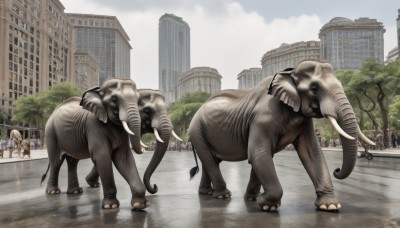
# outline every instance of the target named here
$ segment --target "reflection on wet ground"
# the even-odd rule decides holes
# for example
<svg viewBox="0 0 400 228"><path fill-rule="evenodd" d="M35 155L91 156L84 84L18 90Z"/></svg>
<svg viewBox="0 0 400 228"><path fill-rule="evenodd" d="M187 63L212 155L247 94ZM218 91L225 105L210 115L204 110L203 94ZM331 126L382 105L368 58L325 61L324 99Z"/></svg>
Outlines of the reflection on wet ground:
<svg viewBox="0 0 400 228"><path fill-rule="evenodd" d="M65 163L60 172L60 187L63 192L59 195L48 195L44 193L46 184L40 185L40 179L47 167L47 159L4 164L0 164L0 227L48 227L81 226L90 227L110 225L120 227L128 226L135 227L331 227L400 227L400 158L375 157L373 160L359 159L353 172L346 180L333 180L337 196L342 205L340 212L329 213L316 210L314 204L316 197L313 185L295 152L291 151L283 151L275 156L274 160L278 175L284 190L282 205L277 212L267 213L261 212L255 202L244 201L243 197L250 174L250 167L247 161L233 163L229 162L221 162L221 169L232 195L231 199L214 199L210 196L198 195L197 191L201 174L197 175L193 180L189 182L189 171L195 164L192 152L168 152L153 176L151 183L157 184L159 191L155 195L147 194L147 198L151 203L150 207L142 211L133 211L130 205L131 195L129 186L115 169L114 174L118 191L117 197L120 201L120 209L101 210L102 188L89 188L84 178L92 166L90 159L79 162L79 172L80 183L84 190L82 195L69 195L65 194L67 181L67 167ZM336 168L341 166L342 152L329 151L325 153L331 173ZM139 171L142 176L152 155L151 151L141 155L135 155Z"/></svg>

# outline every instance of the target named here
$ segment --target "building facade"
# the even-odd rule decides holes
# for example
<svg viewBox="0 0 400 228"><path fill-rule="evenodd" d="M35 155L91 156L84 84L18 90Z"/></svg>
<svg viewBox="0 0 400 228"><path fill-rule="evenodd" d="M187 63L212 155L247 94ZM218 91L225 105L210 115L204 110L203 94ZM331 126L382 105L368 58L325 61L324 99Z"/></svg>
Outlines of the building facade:
<svg viewBox="0 0 400 228"><path fill-rule="evenodd" d="M15 0L5 0L0 2L0 107L11 117L14 111L14 102L18 97L26 95L35 95L42 91L46 91L56 84L65 81L74 82L74 59L73 55L74 51L74 43L72 27L64 11L65 9L59 0L33 0L29 1Z"/></svg>
<svg viewBox="0 0 400 228"><path fill-rule="evenodd" d="M374 59L383 64L384 58L384 36L385 30L383 24L375 19L364 18L360 18L353 21L349 19L341 17L336 17L332 19L320 29L319 36L321 43L321 59L325 60L332 64L333 68L336 70L356 70L360 68L365 60L370 59Z"/></svg>
<svg viewBox="0 0 400 228"><path fill-rule="evenodd" d="M400 48L400 7L398 10L397 25L397 46L399 50ZM400 52L398 52L398 57L400 60Z"/></svg>
<svg viewBox="0 0 400 228"><path fill-rule="evenodd" d="M89 89L94 87L99 86L99 64L96 58L93 56L87 53L82 53L76 52L75 55L75 85L83 92L84 92Z"/></svg>
<svg viewBox="0 0 400 228"><path fill-rule="evenodd" d="M246 69L240 72L237 77L239 83L238 85L238 89L248 89L252 88L258 84L263 78L262 73L262 69L260 68L249 68L251 69Z"/></svg>
<svg viewBox="0 0 400 228"><path fill-rule="evenodd" d="M389 51L387 57L386 55L386 59L385 63L389 63L397 60L399 55L399 49L400 48L396 47L394 48Z"/></svg>
<svg viewBox="0 0 400 228"><path fill-rule="evenodd" d="M182 73L188 71L190 68L190 28L188 24L179 17L172 14L165 14L159 18L159 88L165 96L167 104L174 102L178 99L177 89L178 83Z"/></svg>
<svg viewBox="0 0 400 228"><path fill-rule="evenodd" d="M99 63L99 71L100 77L99 81L100 85L108 78L130 78L130 52L132 48L129 42L129 37L115 16L109 16L85 14L67 14L74 28L76 44L76 52L85 52L95 57Z"/></svg>
<svg viewBox="0 0 400 228"><path fill-rule="evenodd" d="M208 67L194 67L188 71L183 73L179 81L178 86L178 100L184 96L189 93L196 92L204 92L208 93L212 95L217 93L217 92L221 91L221 81L222 77L216 69Z"/></svg>
<svg viewBox="0 0 400 228"><path fill-rule="evenodd" d="M269 51L264 54L261 60L262 69L262 73L263 77L271 75L290 67L295 67L300 61L305 60L320 60L320 41L303 41L290 44L283 43L280 47Z"/></svg>

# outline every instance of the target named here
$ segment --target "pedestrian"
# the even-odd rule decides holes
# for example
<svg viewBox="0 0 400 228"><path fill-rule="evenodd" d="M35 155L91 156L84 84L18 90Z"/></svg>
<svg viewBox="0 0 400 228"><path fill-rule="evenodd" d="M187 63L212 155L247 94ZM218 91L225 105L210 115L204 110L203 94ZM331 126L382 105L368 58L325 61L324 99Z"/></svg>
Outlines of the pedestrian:
<svg viewBox="0 0 400 228"><path fill-rule="evenodd" d="M394 131L393 131L391 135L391 139L393 148L396 148L397 138L397 136Z"/></svg>

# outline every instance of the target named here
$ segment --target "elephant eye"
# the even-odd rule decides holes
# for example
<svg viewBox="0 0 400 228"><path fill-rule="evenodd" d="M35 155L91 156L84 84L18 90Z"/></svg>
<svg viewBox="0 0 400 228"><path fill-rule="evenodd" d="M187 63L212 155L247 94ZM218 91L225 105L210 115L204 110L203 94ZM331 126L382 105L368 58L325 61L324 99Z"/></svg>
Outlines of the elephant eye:
<svg viewBox="0 0 400 228"><path fill-rule="evenodd" d="M317 83L313 83L310 85L310 89L313 94L317 94L318 90L319 92L319 87Z"/></svg>

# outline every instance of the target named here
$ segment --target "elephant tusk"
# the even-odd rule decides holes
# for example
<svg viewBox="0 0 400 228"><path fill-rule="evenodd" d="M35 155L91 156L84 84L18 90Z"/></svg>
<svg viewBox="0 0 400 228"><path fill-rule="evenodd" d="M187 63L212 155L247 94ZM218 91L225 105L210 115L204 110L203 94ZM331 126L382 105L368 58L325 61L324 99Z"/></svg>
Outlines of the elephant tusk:
<svg viewBox="0 0 400 228"><path fill-rule="evenodd" d="M140 139L140 143L143 148L148 148L147 144L146 146Z"/></svg>
<svg viewBox="0 0 400 228"><path fill-rule="evenodd" d="M125 130L128 134L135 135L129 128L126 122L124 121L122 121L122 124Z"/></svg>
<svg viewBox="0 0 400 228"><path fill-rule="evenodd" d="M164 143L164 142L160 137L158 132L156 128L154 128L154 133L156 138L159 142Z"/></svg>
<svg viewBox="0 0 400 228"><path fill-rule="evenodd" d="M173 129L172 131L172 135L178 140L183 142L183 140L179 137L177 135L174 131Z"/></svg>
<svg viewBox="0 0 400 228"><path fill-rule="evenodd" d="M330 117L332 116L327 116L328 119L336 131L344 137L351 140L354 140L355 138L349 135L340 127L335 119L336 118Z"/></svg>
<svg viewBox="0 0 400 228"><path fill-rule="evenodd" d="M369 139L368 138L368 137L364 135L358 125L358 135L360 139L361 139L368 144L371 145L375 146L376 144Z"/></svg>

